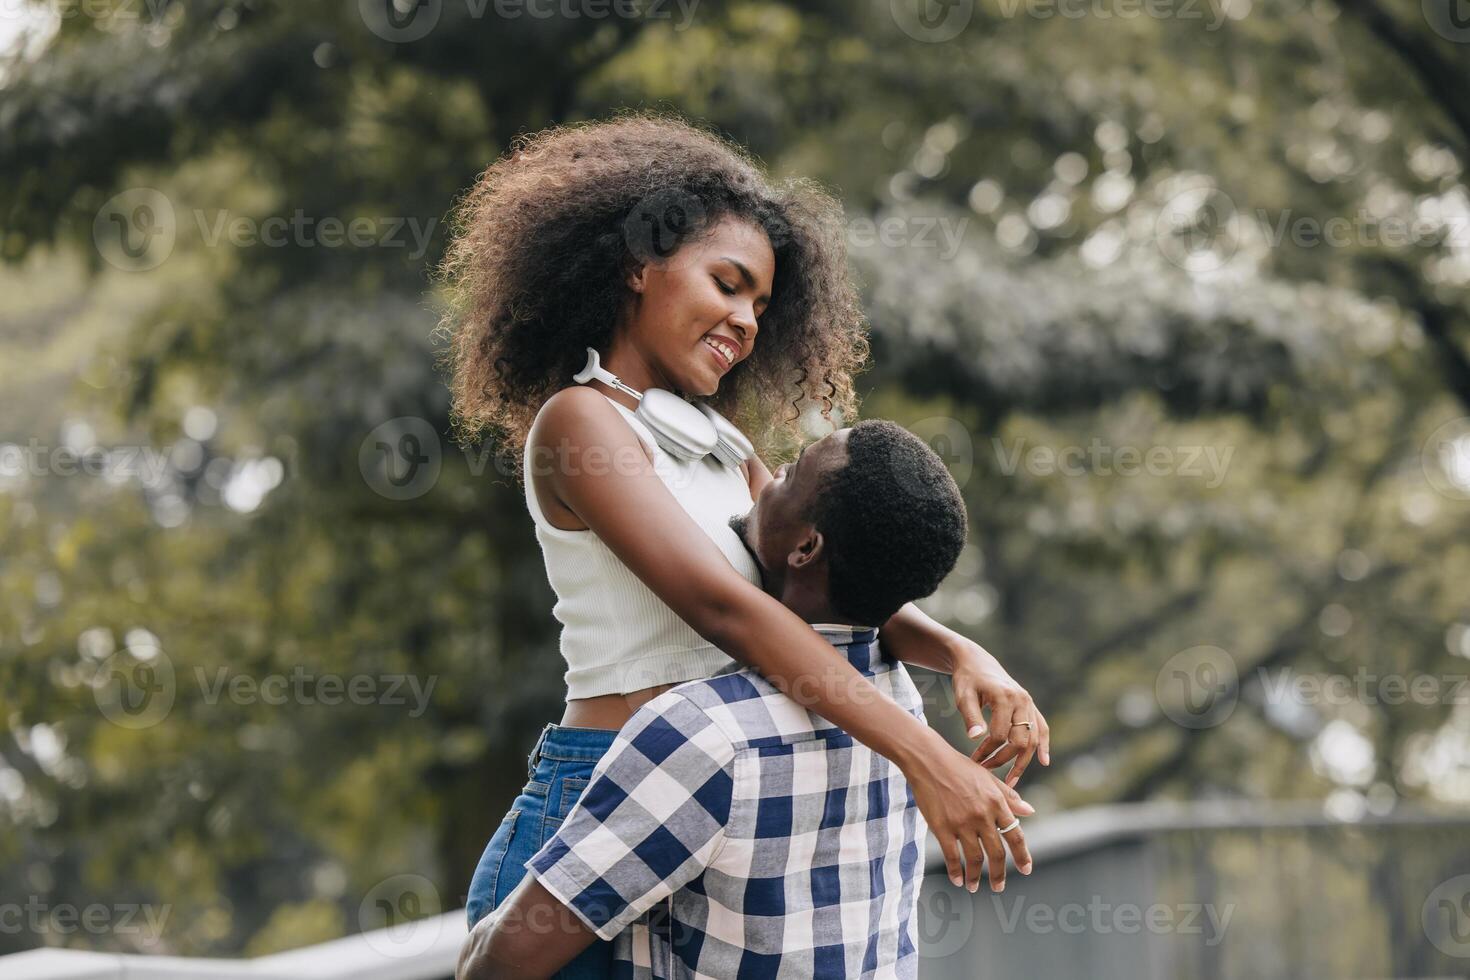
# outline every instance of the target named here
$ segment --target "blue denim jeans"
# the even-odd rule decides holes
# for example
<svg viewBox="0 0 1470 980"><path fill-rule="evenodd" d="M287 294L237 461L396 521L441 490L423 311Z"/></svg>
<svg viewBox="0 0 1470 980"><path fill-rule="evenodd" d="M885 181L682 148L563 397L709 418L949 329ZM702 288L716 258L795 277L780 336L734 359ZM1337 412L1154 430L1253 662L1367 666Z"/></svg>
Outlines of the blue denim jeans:
<svg viewBox="0 0 1470 980"><path fill-rule="evenodd" d="M467 910L470 927L503 902L526 874L525 863L554 835L587 786L594 767L612 746L617 731L546 725L528 759L529 780L494 833L480 859L468 891ZM601 980L612 975L612 943L598 939L554 976L560 980Z"/></svg>

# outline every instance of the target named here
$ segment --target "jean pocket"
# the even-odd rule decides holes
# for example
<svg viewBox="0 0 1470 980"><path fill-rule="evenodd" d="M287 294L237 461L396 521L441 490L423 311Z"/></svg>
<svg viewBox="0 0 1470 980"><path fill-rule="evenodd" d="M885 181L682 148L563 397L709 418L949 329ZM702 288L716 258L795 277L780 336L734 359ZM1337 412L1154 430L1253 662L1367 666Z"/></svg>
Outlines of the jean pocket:
<svg viewBox="0 0 1470 980"><path fill-rule="evenodd" d="M560 796L554 809L549 810L549 816L553 819L559 821L565 818L573 808L590 782L590 778L574 777L568 777L560 780Z"/></svg>

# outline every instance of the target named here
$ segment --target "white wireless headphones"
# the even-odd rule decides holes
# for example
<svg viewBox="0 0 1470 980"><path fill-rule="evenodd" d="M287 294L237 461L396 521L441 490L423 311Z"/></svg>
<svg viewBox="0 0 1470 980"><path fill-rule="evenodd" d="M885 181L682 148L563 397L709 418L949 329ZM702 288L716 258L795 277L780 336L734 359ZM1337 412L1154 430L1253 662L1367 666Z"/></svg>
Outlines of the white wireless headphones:
<svg viewBox="0 0 1470 980"><path fill-rule="evenodd" d="M740 430L707 405L700 403L691 404L673 393L662 389L652 388L640 393L600 366L599 354L593 348L587 347L588 360L584 369L573 376L575 383L584 384L595 379L639 399L635 416L651 430L659 446L680 460L696 460L712 454L725 466L736 467L753 455L753 445Z"/></svg>

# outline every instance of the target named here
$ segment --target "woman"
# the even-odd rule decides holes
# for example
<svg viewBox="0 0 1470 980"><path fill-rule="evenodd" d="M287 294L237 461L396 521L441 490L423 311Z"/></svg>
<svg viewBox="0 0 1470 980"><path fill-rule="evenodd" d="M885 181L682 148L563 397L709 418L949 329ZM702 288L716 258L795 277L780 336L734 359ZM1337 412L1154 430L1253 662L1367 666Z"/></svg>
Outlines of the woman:
<svg viewBox="0 0 1470 980"><path fill-rule="evenodd" d="M760 587L759 569L727 521L745 511L774 476L756 456L736 466L674 457L636 414L639 398L600 381L575 383L593 348L605 369L638 393L655 387L702 400L770 450L786 453L801 440L797 410L803 402L855 416L852 377L868 357L863 322L845 264L839 207L830 196L799 181L774 187L740 149L681 121L629 115L612 121L552 129L518 141L517 151L488 168L458 208L456 230L443 270L450 289L454 411L464 438L492 434L520 457L526 498L556 597L569 700L559 724L547 725L531 754L529 782L495 832L475 873L468 904L472 924L503 900L524 874L523 864L556 831L623 723L639 706L676 683L710 675L736 658L900 767L947 859L951 879L977 889L982 858L1005 861L997 826L1010 823L1011 788L1036 753L1048 765L1046 722L1029 697L983 649L908 606L880 627L884 646L901 660L953 673L955 696L973 739L986 735L970 760L886 697L832 650L830 643ZM598 943L561 975L602 977L610 968L610 944ZM1004 786L973 762L983 757L991 768L1016 759ZM981 708L991 705L993 728L986 734Z"/></svg>

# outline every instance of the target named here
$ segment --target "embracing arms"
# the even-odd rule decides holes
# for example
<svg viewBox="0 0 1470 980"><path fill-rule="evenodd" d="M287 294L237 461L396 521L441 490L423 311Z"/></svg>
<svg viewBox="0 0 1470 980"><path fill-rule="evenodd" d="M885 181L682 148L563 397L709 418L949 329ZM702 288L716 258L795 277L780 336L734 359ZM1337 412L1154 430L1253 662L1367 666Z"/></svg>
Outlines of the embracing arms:
<svg viewBox="0 0 1470 980"><path fill-rule="evenodd" d="M951 675L954 698L971 739L984 737L970 757L992 769L1016 760L1005 781L1013 788L1034 757L1038 756L1043 765L1049 765L1049 726L1027 691L1013 680L997 660L978 643L938 623L910 601L881 626L882 647L900 661ZM773 477L762 461L753 456L748 462L748 478L753 500ZM992 726L987 728L982 709L990 706ZM1020 723L1030 721L1031 727L1013 731Z"/></svg>
<svg viewBox="0 0 1470 980"><path fill-rule="evenodd" d="M983 738L970 756L990 769L1016 760L1004 782L1014 787L1034 757L1049 766L1049 725L1027 691L1017 683L992 655L977 643L933 620L910 602L882 626L882 644L900 661L951 675L954 699L971 738ZM991 708L991 724L988 728L981 709ZM1028 729L1021 722L1032 722Z"/></svg>
<svg viewBox="0 0 1470 980"><path fill-rule="evenodd" d="M754 667L777 688L892 761L907 775L920 809L946 857L952 880L977 890L984 857L988 858L991 887L999 891L1005 875L1005 849L997 828L1012 823L1013 812L1034 812L1012 789L950 747L944 738L882 693L797 615L735 571L718 547L686 513L655 472L635 434L602 394L590 389L568 388L551 398L531 433L534 446L552 447L549 482L559 497L643 582L700 635L743 664ZM1028 873L1031 867L1020 829L1004 835L1019 868ZM899 623L899 646L906 628L922 627L906 618Z"/></svg>

